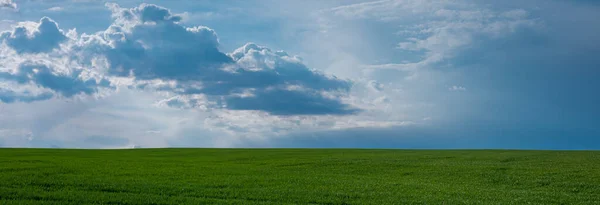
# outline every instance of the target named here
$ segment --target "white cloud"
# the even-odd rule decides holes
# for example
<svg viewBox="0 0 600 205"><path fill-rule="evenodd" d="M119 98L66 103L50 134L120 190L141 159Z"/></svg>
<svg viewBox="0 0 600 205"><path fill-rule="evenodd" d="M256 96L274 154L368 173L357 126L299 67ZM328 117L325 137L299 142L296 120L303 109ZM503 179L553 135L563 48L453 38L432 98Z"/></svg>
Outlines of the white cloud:
<svg viewBox="0 0 600 205"><path fill-rule="evenodd" d="M430 67L434 64L451 58L460 50L476 45L483 39L498 39L509 35L523 28L536 27L538 23L535 19L529 18L527 10L518 9L503 11L494 10L466 1L440 1L432 0L428 1L406 0L384 0L348 5L334 8L330 10L336 16L348 19L365 19L381 21L391 26L398 27L398 49L416 52L424 52L423 58L417 62L401 63L395 63L383 65L371 65L370 68L380 68L406 70L420 69Z"/></svg>
<svg viewBox="0 0 600 205"><path fill-rule="evenodd" d="M466 91L464 86L448 87L453 82L461 81L464 76L465 68L460 64L469 61L467 53L486 47L491 43L508 41L516 35L521 35L524 31L541 29L542 23L531 15L528 10L495 8L488 5L467 1L454 1L432 0L425 1L411 0L382 0L341 6L321 11L317 17L325 34L313 33L320 39L311 45L321 50L329 50L312 58L337 59L350 62L327 70L335 74L342 73L346 75L353 74L365 82L374 80L386 86L382 96L375 97L372 92L367 94L363 92L359 95L363 100L371 98L372 106L378 97L380 102L389 102L387 110L380 107L378 115L383 119L391 117L386 113L401 114L403 118L415 122L444 120L444 116L453 111L468 110L467 102L449 102L444 97L448 91ZM390 46L390 42L395 42L396 47Z"/></svg>
<svg viewBox="0 0 600 205"><path fill-rule="evenodd" d="M15 3L11 0L0 0L0 9L5 8L13 9L17 9L17 4Z"/></svg>
<svg viewBox="0 0 600 205"><path fill-rule="evenodd" d="M47 11L57 12L65 10L64 9L64 8L57 6L56 7L52 7L47 9Z"/></svg>
<svg viewBox="0 0 600 205"><path fill-rule="evenodd" d="M95 87L110 87L111 79L115 85L119 79L130 78L129 86L146 87L150 84L165 81L174 82L169 86L159 88L164 92L170 92L179 96L168 101L164 104L191 108L199 103L199 95L202 102L201 107L217 105L217 108L239 110L255 110L277 115L351 114L357 111L337 99L323 97L323 92L346 93L351 83L313 70L305 66L299 57L289 55L282 51L272 51L268 48L249 43L229 54L222 52L218 49L219 41L215 31L203 26L187 27L180 25L181 16L171 13L169 9L145 3L133 8L122 8L113 2L105 5L112 11L113 23L107 30L92 34L77 34L74 29L65 34L52 19L45 17L38 22L23 22L12 31L2 33L0 40L11 50L4 49L6 56L11 56L4 62L8 69L0 77L23 84L34 83L62 94L67 97L80 93L91 94L97 92ZM31 71L37 74L38 66L43 66L42 73L52 74L62 72L66 74L52 77L52 82L61 81L61 84L49 84L40 77L30 80ZM19 95L11 94L11 98L2 98L12 103ZM289 90L289 86L303 87L303 89ZM245 97L240 97L240 92L245 92ZM24 59L17 62L11 62L15 59ZM43 63L38 63L40 58L44 59ZM94 81L88 79L95 76Z"/></svg>
<svg viewBox="0 0 600 205"><path fill-rule="evenodd" d="M132 8L122 8L115 4L107 4L113 15L114 22L108 29L92 34L78 34L75 30L63 31L52 19L45 17L38 22L20 22L13 30L2 33L0 48L0 83L6 84L0 90L0 99L11 111L2 115L0 128L12 130L3 132L8 139L16 133L31 133L29 140L8 143L5 139L1 144L30 146L121 147L141 146L146 147L183 146L198 133L207 133L202 142L194 142L192 146L233 146L240 137L280 136L303 130L345 129L355 127L380 127L401 126L414 123L400 115L387 119L379 119L377 106L389 106L390 100L385 96L384 85L376 83L353 83L307 67L298 56L249 43L229 53L219 52L217 35L212 29L200 26L186 27L179 24L181 17L162 7L145 4ZM351 87L363 87L361 93L376 92L381 93L368 99L348 95L360 94ZM26 111L30 106L44 110L33 109Z"/></svg>
<svg viewBox="0 0 600 205"><path fill-rule="evenodd" d="M64 47L71 39L58 27L57 23L49 18L45 17L38 22L20 22L10 31L0 33L0 83L5 84L0 91L0 101L12 103L19 101L28 102L49 99L55 97L75 97L81 95L100 95L100 89L111 87L109 81L93 70L84 69L82 65L70 60L70 51Z"/></svg>
<svg viewBox="0 0 600 205"><path fill-rule="evenodd" d="M59 44L67 40L67 38L64 33L53 20L47 17L43 17L39 22L23 22L11 31L0 33L0 39L8 46L13 49L18 53L43 53L52 51L54 49L58 48Z"/></svg>

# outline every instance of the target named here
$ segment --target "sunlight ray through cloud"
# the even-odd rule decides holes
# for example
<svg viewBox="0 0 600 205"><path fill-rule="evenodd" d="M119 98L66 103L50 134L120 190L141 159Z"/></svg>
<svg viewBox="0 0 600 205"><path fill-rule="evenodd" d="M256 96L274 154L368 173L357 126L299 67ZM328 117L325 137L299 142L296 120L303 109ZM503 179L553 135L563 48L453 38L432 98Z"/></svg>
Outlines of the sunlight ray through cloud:
<svg viewBox="0 0 600 205"><path fill-rule="evenodd" d="M270 146L318 146L325 142L351 146L374 145L370 133L377 133L377 140L389 141L391 146L401 147L419 138L422 144L444 141L458 143L470 148L469 140L476 134L482 142L471 147L487 147L496 142L503 147L538 147L545 138L528 137L532 140L522 144L514 139L533 133L566 133L556 137L563 139L574 137L571 143L560 144L566 147L594 147L595 137L600 131L596 125L600 98L594 94L599 76L600 27L592 20L600 18L599 8L584 1L538 0L492 2L427 0L329 1L311 1L307 3L272 1L258 5L254 2L191 2L187 5L172 1L121 1L105 3L98 1L22 1L0 0L0 146L108 148L191 146L221 147ZM318 136L304 142L306 136Z"/></svg>

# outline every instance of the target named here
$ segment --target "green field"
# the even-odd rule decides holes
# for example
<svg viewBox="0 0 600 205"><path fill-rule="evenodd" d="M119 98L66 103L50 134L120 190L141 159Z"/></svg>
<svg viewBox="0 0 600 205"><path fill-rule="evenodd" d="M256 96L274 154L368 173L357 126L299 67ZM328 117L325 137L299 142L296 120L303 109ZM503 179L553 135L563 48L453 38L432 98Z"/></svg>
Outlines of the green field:
<svg viewBox="0 0 600 205"><path fill-rule="evenodd" d="M340 204L600 204L600 152L584 151L502 151L472 150L468 151L324 149L153 149L105 150L18 149L0 149L0 204Z"/></svg>

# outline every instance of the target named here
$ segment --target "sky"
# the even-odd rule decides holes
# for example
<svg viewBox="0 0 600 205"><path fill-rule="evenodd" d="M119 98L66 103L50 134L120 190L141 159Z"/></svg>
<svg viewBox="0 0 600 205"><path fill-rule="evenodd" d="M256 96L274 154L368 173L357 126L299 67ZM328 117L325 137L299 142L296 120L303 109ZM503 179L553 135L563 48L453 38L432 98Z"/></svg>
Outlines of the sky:
<svg viewBox="0 0 600 205"><path fill-rule="evenodd" d="M287 1L273 0L142 1L34 0L0 0L0 147L89 148L212 147L272 148L276 147L331 148L487 149L600 149L600 29L600 2L585 0L512 0L501 1L433 0L326 0Z"/></svg>

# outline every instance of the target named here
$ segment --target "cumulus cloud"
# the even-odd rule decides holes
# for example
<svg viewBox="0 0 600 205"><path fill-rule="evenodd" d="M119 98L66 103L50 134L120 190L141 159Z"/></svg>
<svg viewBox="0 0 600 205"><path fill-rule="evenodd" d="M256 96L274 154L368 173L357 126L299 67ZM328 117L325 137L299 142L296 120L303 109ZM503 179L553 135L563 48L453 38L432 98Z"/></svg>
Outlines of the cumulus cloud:
<svg viewBox="0 0 600 205"><path fill-rule="evenodd" d="M17 9L17 4L15 3L11 0L0 0L0 9L4 8Z"/></svg>
<svg viewBox="0 0 600 205"><path fill-rule="evenodd" d="M359 110L341 101L340 96L347 94L352 84L348 81L336 78L309 68L299 58L282 51L274 51L250 42L229 54L219 51L219 41L215 31L207 27L199 26L187 27L180 24L182 17L165 8L150 4L143 4L133 8L123 8L113 3L105 4L112 12L113 22L106 30L91 34L78 34L73 30L66 33L61 30L56 22L46 17L42 18L39 23L20 24L11 31L2 33L1 38L7 46L16 52L14 59L29 59L42 58L49 62L44 66L24 64L24 60L20 63L3 63L14 67L8 67L2 77L20 84L31 83L49 89L67 97L79 94L92 94L102 87L110 87L110 79L130 79L127 85L143 89L155 88L159 91L173 94L177 97L164 101L165 105L183 108L196 108L200 103L203 108L262 111L275 115L322 115L326 114L341 115L357 113ZM105 77L90 79L81 78L80 73L89 72ZM56 74L59 70L67 70L68 75Z"/></svg>
<svg viewBox="0 0 600 205"><path fill-rule="evenodd" d="M29 102L50 99L54 97L72 97L78 95L90 95L98 93L101 88L111 88L110 83L107 78L101 76L90 66L85 66L69 59L73 58L70 49L61 50L61 45L67 48L72 40L69 36L73 36L74 30L66 33L61 30L56 22L47 17L43 17L39 22L20 22L11 31L1 32L0 37L1 42L0 47L0 81L3 85L3 90L0 97L0 101L9 103L16 102Z"/></svg>
<svg viewBox="0 0 600 205"><path fill-rule="evenodd" d="M110 83L107 79L102 79L98 82L97 80L92 78L87 80L81 79L81 70L77 70L73 73L67 74L55 73L55 70L50 68L46 65L41 64L37 64L34 62L27 62L20 64L20 65L16 73L0 73L0 79L10 80L22 84L32 84L55 91L59 94L65 97L71 97L78 94L92 94L97 92L100 87L110 87ZM28 101L26 97L24 101Z"/></svg>
<svg viewBox="0 0 600 205"><path fill-rule="evenodd" d="M67 39L63 31L59 29L58 24L48 17L44 17L37 23L29 24L25 24L15 27L13 31L0 33L0 40L4 41L6 44L20 54L25 53L39 53L51 51L59 46L59 44Z"/></svg>
<svg viewBox="0 0 600 205"><path fill-rule="evenodd" d="M128 9L120 7L116 4L107 4L113 13L114 22L109 28L98 35L87 36L83 43L83 49L90 50L106 57L110 64L109 75L126 76L132 75L138 79L166 79L189 80L201 80L196 78L200 74L219 69L224 63L233 62L227 55L218 50L218 39L216 34L212 29L200 26L196 27L185 27L178 24L182 17L173 14L165 8L149 4L143 4L138 7Z"/></svg>
<svg viewBox="0 0 600 205"><path fill-rule="evenodd" d="M208 95L208 99L218 99L220 106L228 109L243 110L258 110L276 114L349 114L355 111L336 99L327 99L320 94L321 91L348 90L350 83L324 75L308 68L297 58L280 51L274 52L267 48L249 43L229 54L219 51L217 34L211 29L206 27L185 27L179 24L181 17L164 8L153 5L143 4L133 9L124 9L115 4L106 4L112 10L115 22L104 34L104 39L110 47L103 52L110 63L110 74L121 76L133 75L136 79L145 80L157 79L166 80L174 80L178 83L173 92L183 96L177 102L170 105L189 104L180 100L187 100L188 95L201 94ZM304 90L288 90L288 86L299 86ZM300 100L280 100L286 97L294 97ZM245 92L251 94L241 98L239 94Z"/></svg>

